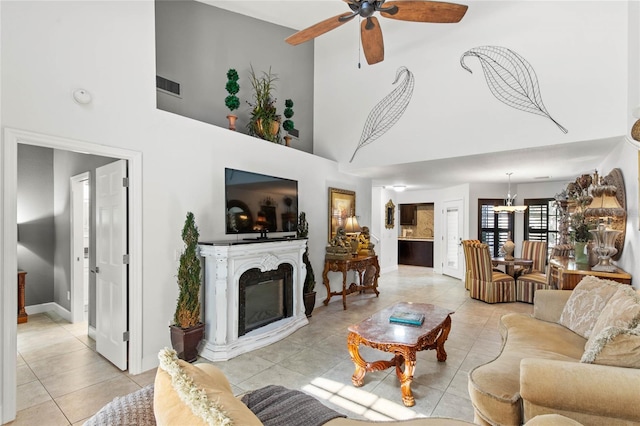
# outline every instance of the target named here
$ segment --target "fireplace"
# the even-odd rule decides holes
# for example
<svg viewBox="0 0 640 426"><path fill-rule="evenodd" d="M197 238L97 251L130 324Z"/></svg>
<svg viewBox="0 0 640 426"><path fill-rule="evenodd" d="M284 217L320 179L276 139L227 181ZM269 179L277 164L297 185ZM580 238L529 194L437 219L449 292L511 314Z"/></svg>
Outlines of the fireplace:
<svg viewBox="0 0 640 426"><path fill-rule="evenodd" d="M238 335L243 336L248 332L285 318L291 317L293 309L292 289L293 285L292 274L292 266L288 264L281 264L276 270L263 272L256 268L251 269L243 273L239 280L239 306Z"/></svg>
<svg viewBox="0 0 640 426"><path fill-rule="evenodd" d="M205 336L200 348L200 356L212 361L227 360L236 356L277 342L308 323L303 304L303 287L306 270L302 257L306 247L306 239L291 238L280 240L199 243L200 255L204 260L204 297L203 308L205 319Z"/></svg>

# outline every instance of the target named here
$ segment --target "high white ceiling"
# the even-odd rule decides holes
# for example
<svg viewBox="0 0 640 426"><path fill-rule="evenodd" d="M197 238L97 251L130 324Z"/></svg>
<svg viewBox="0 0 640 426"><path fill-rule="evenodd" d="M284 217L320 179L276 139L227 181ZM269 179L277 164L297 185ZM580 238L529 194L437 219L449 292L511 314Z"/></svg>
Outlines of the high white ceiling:
<svg viewBox="0 0 640 426"><path fill-rule="evenodd" d="M553 181L571 181L583 173L591 173L600 161L605 158L618 143L622 143L623 136L605 139L593 140L535 148L427 161L373 167L355 168L348 164L343 165L342 169L355 175L371 178L374 186L392 186L396 184L406 185L408 189L434 189L471 182L480 183L503 183L507 180L506 173L513 172L511 179L513 183ZM205 3L231 11L297 30L303 29L325 19L348 11L346 4L339 0L282 0L278 1L262 0L197 0ZM459 1L473 8L473 0Z"/></svg>

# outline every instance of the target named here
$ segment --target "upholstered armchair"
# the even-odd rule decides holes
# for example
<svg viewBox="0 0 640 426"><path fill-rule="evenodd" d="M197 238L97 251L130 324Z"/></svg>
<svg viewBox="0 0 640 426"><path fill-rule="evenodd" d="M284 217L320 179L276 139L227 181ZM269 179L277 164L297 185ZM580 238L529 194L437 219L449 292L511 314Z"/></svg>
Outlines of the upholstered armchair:
<svg viewBox="0 0 640 426"><path fill-rule="evenodd" d="M541 289L552 289L555 287L550 284L550 278L546 267L547 253L547 243L543 241L523 241L523 244L521 257L533 260L532 266L518 277L516 283L516 300L522 302L529 303L533 303L535 291Z"/></svg>
<svg viewBox="0 0 640 426"><path fill-rule="evenodd" d="M470 258L468 252L468 247L472 244L477 244L482 243L478 240L463 240L462 242L464 255L465 259L465 289L468 290L470 289L470 269L471 271L470 262Z"/></svg>
<svg viewBox="0 0 640 426"><path fill-rule="evenodd" d="M467 263L469 270L469 288L471 298L481 300L488 303L511 302L516 301L515 281L511 276L504 273L492 270L492 263L488 245L477 242L467 244L465 253L469 256Z"/></svg>

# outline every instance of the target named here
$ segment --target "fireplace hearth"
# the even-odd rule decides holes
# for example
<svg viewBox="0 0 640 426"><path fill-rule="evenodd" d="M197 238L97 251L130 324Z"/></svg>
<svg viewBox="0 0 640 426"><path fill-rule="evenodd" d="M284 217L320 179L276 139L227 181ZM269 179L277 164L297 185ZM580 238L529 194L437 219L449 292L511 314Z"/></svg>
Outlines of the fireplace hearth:
<svg viewBox="0 0 640 426"><path fill-rule="evenodd" d="M308 323L304 308L302 292L306 270L302 257L306 247L306 239L293 239L237 244L227 242L199 243L200 255L205 260L204 279L204 293L205 336L199 355L212 361L226 360L247 352L275 343Z"/></svg>

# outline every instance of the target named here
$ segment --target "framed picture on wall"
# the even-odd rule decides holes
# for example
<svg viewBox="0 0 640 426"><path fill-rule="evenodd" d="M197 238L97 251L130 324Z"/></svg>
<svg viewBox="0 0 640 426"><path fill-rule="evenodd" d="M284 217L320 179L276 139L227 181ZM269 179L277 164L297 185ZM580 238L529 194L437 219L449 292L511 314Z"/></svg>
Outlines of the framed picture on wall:
<svg viewBox="0 0 640 426"><path fill-rule="evenodd" d="M336 234L337 228L345 226L348 217L355 215L356 211L356 193L352 191L335 188L329 188L329 231L328 240L330 241Z"/></svg>

